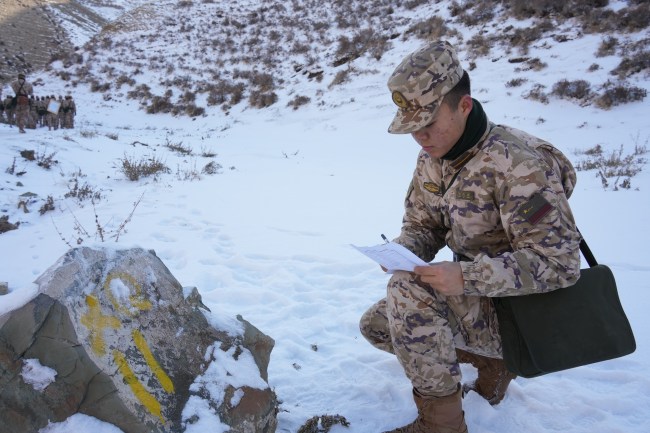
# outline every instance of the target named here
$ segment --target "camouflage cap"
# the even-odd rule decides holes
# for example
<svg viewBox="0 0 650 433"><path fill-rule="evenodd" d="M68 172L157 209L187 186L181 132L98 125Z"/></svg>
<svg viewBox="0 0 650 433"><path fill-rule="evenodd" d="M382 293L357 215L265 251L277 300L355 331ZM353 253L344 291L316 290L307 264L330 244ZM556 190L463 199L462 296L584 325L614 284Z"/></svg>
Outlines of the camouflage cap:
<svg viewBox="0 0 650 433"><path fill-rule="evenodd" d="M430 123L441 103L444 96L459 82L464 72L453 47L447 41L436 41L430 43L407 56L397 67L388 81L388 87L391 92L393 101L399 109L387 132L397 134L402 134L415 132Z"/></svg>

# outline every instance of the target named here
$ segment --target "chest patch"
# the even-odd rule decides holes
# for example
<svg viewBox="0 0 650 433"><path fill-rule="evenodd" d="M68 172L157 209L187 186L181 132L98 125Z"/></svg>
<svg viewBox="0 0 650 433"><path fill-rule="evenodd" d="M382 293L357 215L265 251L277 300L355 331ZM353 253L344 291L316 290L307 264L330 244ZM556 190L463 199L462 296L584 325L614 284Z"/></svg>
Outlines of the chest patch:
<svg viewBox="0 0 650 433"><path fill-rule="evenodd" d="M440 186L434 183L430 182L425 182L423 185L424 189L428 191L437 195L441 195L442 190L441 190Z"/></svg>
<svg viewBox="0 0 650 433"><path fill-rule="evenodd" d="M474 191L460 191L460 190L456 192L456 198L460 200L465 200L472 201L475 199L475 195Z"/></svg>
<svg viewBox="0 0 650 433"><path fill-rule="evenodd" d="M529 200L521 206L518 212L525 220L531 224L535 225L546 215L553 209L552 205L539 193L535 193Z"/></svg>

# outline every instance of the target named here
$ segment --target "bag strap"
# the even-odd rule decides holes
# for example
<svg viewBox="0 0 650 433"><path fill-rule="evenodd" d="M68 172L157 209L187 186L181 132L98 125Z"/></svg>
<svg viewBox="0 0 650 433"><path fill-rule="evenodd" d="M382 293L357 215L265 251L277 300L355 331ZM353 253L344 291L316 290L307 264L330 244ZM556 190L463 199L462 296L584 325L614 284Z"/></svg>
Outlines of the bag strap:
<svg viewBox="0 0 650 433"><path fill-rule="evenodd" d="M578 229L578 232L581 236L580 246L580 250L585 258L590 267L593 267L598 265L598 263L595 258L595 257L586 242L579 230Z"/></svg>

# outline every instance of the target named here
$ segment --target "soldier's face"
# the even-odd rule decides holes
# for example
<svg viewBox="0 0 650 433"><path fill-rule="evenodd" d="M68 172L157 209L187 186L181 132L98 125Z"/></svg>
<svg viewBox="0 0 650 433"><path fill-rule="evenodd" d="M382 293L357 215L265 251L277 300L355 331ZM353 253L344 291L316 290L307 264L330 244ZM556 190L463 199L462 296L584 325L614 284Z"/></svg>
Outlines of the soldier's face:
<svg viewBox="0 0 650 433"><path fill-rule="evenodd" d="M460 138L465 128L467 118L472 108L472 101L470 96L466 95L460 101L457 107L451 107L446 103L442 104L430 124L411 134L415 140L430 156L439 158L445 155L456 143Z"/></svg>

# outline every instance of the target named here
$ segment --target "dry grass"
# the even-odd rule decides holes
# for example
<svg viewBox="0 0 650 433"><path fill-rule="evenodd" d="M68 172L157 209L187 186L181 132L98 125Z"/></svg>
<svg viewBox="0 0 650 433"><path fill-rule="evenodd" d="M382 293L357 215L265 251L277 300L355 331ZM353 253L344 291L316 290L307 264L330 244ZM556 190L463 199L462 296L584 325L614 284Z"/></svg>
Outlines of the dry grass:
<svg viewBox="0 0 650 433"><path fill-rule="evenodd" d="M468 52L471 61L501 53L526 56L532 46L566 41L569 37L557 31L567 20L581 33L603 33L603 40L595 56L621 55L623 60L611 73L620 81L646 73L650 67L649 39L627 38L617 35L647 29L650 21L650 2L633 0L615 12L606 8L607 0L487 0L483 2L456 1L449 5L449 19L435 12L419 14L417 19L404 19L408 11L430 11L443 6L424 0L379 0L353 1L335 0L324 3L314 0L297 0L251 4L237 8L228 3L211 0L182 0L173 4L174 14L166 14L146 5L135 10L108 26L85 47L83 52L64 58L64 67L55 72L75 86L84 84L109 99L118 93L136 101L150 114L164 113L179 116L203 116L210 107L219 107L225 112L242 103L255 108L266 108L295 93L296 85L300 90L300 98L290 101L288 105L295 109L307 104L320 103L326 93L322 87L340 85L365 72L359 65L382 59L396 39L449 39ZM537 57L521 63L516 71L539 71L548 66ZM527 22L521 24L501 25L508 15ZM548 96L535 89L527 96L544 102ZM610 89L601 107L605 107L608 99L622 104L627 99L612 97ZM183 52L175 53L164 48L171 46L188 47ZM332 75L331 82L318 86L324 78ZM159 77L159 82L148 82L152 74ZM458 31L467 25L476 32ZM638 91L629 101L642 96ZM144 50L140 40L148 45Z"/></svg>
<svg viewBox="0 0 650 433"><path fill-rule="evenodd" d="M631 179L640 172L648 160L644 157L647 153L647 142L643 145L638 144L639 140L637 136L633 151L629 153L625 154L625 149L623 145L607 154L600 144L584 151L576 153L584 158L576 165L576 169L580 171L596 171L596 175L600 178L603 188L606 189L610 188L614 190L625 189L630 189L632 185Z"/></svg>

